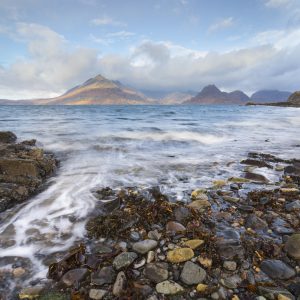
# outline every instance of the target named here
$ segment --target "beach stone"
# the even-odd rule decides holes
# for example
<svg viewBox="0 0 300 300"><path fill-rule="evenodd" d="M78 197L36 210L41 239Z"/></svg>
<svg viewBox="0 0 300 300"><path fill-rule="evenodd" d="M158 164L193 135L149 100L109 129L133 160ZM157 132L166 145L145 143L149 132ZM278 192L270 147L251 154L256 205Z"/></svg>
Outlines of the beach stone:
<svg viewBox="0 0 300 300"><path fill-rule="evenodd" d="M158 243L157 241L149 239L147 239L142 241L134 243L132 247L134 251L135 251L141 254L144 254L157 247Z"/></svg>
<svg viewBox="0 0 300 300"><path fill-rule="evenodd" d="M233 280L230 279L232 278L224 278L220 279L220 281L221 285L229 289L236 289L237 287L237 283Z"/></svg>
<svg viewBox="0 0 300 300"><path fill-rule="evenodd" d="M250 181L249 179L237 177L232 177L227 180L234 183L246 183Z"/></svg>
<svg viewBox="0 0 300 300"><path fill-rule="evenodd" d="M295 195L299 194L299 189L295 188L282 188L280 189L281 193L286 194L291 194Z"/></svg>
<svg viewBox="0 0 300 300"><path fill-rule="evenodd" d="M157 229L153 230L148 232L148 238L154 240L158 240L156 241L160 240L160 239L162 235L163 234L159 233Z"/></svg>
<svg viewBox="0 0 300 300"><path fill-rule="evenodd" d="M138 232L134 231L130 232L130 239L134 241L135 241L135 242L140 240L140 236Z"/></svg>
<svg viewBox="0 0 300 300"><path fill-rule="evenodd" d="M106 290L96 289L91 289L89 292L89 297L94 300L99 300L103 299L103 298L107 293L107 291Z"/></svg>
<svg viewBox="0 0 300 300"><path fill-rule="evenodd" d="M296 200L294 201L289 203L285 205L286 210L289 212L296 211L294 210L299 210L300 208L300 200Z"/></svg>
<svg viewBox="0 0 300 300"><path fill-rule="evenodd" d="M104 267L92 274L91 278L91 282L96 285L101 285L113 283L116 277L116 273L111 265L106 267Z"/></svg>
<svg viewBox="0 0 300 300"><path fill-rule="evenodd" d="M35 299L39 297L44 288L43 286L35 286L33 287L26 287L22 289L19 293L19 299Z"/></svg>
<svg viewBox="0 0 300 300"><path fill-rule="evenodd" d="M277 300L290 300L290 298L284 295L280 294L279 294L277 298Z"/></svg>
<svg viewBox="0 0 300 300"><path fill-rule="evenodd" d="M287 251L288 255L297 260L299 260L300 258L300 234L293 234L292 237L291 235L285 245L285 250Z"/></svg>
<svg viewBox="0 0 300 300"><path fill-rule="evenodd" d="M117 297L119 297L121 296L125 286L126 282L126 276L124 272L122 271L118 273L116 280L113 287L113 295Z"/></svg>
<svg viewBox="0 0 300 300"><path fill-rule="evenodd" d="M213 182L213 186L216 188L220 188L226 185L228 183L224 180L214 180Z"/></svg>
<svg viewBox="0 0 300 300"><path fill-rule="evenodd" d="M231 271L235 271L237 267L237 263L234 261L224 261L223 266L226 270Z"/></svg>
<svg viewBox="0 0 300 300"><path fill-rule="evenodd" d="M187 205L190 208L201 210L211 207L211 205L209 201L207 200L196 200Z"/></svg>
<svg viewBox="0 0 300 300"><path fill-rule="evenodd" d="M251 172L246 172L245 174L245 178L249 180L254 182L265 183L269 183L269 181L264 175L258 174Z"/></svg>
<svg viewBox="0 0 300 300"><path fill-rule="evenodd" d="M16 267L18 268L13 269L13 273L14 277L20 277L26 273L26 270L25 269L21 267Z"/></svg>
<svg viewBox="0 0 300 300"><path fill-rule="evenodd" d="M272 169L272 165L269 164L264 161L260 160L252 159L246 159L241 161L241 164L245 164L251 166L253 166L261 168L265 167L268 168Z"/></svg>
<svg viewBox="0 0 300 300"><path fill-rule="evenodd" d="M206 291L208 287L208 285L200 283L199 283L196 288L196 289L198 293L202 293Z"/></svg>
<svg viewBox="0 0 300 300"><path fill-rule="evenodd" d="M76 268L78 269L73 269L64 274L61 280L65 285L70 286L71 286L81 281L87 276L89 272L87 268Z"/></svg>
<svg viewBox="0 0 300 300"><path fill-rule="evenodd" d="M137 260L138 255L134 252L124 252L115 257L115 258L113 262L113 265L116 270L121 270L119 269L125 268L132 264L133 263L136 258Z"/></svg>
<svg viewBox="0 0 300 300"><path fill-rule="evenodd" d="M168 271L168 264L166 263L161 262L157 262L155 263L150 263L145 266L144 273L145 277L152 281L152 282L157 283L164 281L168 279L169 272Z"/></svg>
<svg viewBox="0 0 300 300"><path fill-rule="evenodd" d="M278 295L283 295L287 297L292 300L295 299L294 297L289 291L282 288L274 287L258 286L258 293L268 299L273 300L278 299Z"/></svg>
<svg viewBox="0 0 300 300"><path fill-rule="evenodd" d="M204 244L204 240L196 239L192 239L194 240L189 240L184 243L184 246L186 246L194 250L195 249L199 247L203 244Z"/></svg>
<svg viewBox="0 0 300 300"><path fill-rule="evenodd" d="M212 259L204 257L201 257L201 255L198 259L199 263L206 268L209 268L207 269L211 268L213 262Z"/></svg>
<svg viewBox="0 0 300 300"><path fill-rule="evenodd" d="M181 223L180 223L172 221L169 221L166 225L166 231L174 233L180 233L186 231L185 225L184 227Z"/></svg>
<svg viewBox="0 0 300 300"><path fill-rule="evenodd" d="M189 261L187 261L184 265L183 269L181 273L180 277L182 281L183 282L188 285L193 285L201 283L205 278L206 276L206 271L202 268L194 263Z"/></svg>
<svg viewBox="0 0 300 300"><path fill-rule="evenodd" d="M147 257L146 262L149 263L153 262L155 258L155 252L154 251L150 251L147 253Z"/></svg>
<svg viewBox="0 0 300 300"><path fill-rule="evenodd" d="M190 248L179 248L167 252L167 260L172 263L178 263L187 261L194 257L194 253L192 249Z"/></svg>
<svg viewBox="0 0 300 300"><path fill-rule="evenodd" d="M174 211L175 220L179 222L183 222L191 216L191 210L186 207L185 207L179 206L181 207L177 207Z"/></svg>
<svg viewBox="0 0 300 300"><path fill-rule="evenodd" d="M194 200L204 200L208 201L208 197L205 192L205 190L201 189L196 189L198 190L194 190L191 194L191 198Z"/></svg>
<svg viewBox="0 0 300 300"><path fill-rule="evenodd" d="M268 226L267 222L263 220L254 214L251 214L247 216L245 220L245 227L247 228L251 228L255 230L262 230L267 228Z"/></svg>
<svg viewBox="0 0 300 300"><path fill-rule="evenodd" d="M0 143L13 143L17 140L17 136L12 132L8 131L0 131Z"/></svg>
<svg viewBox="0 0 300 300"><path fill-rule="evenodd" d="M231 203L237 203L241 200L239 198L235 197L227 196L223 196L223 200Z"/></svg>
<svg viewBox="0 0 300 300"><path fill-rule="evenodd" d="M288 279L296 275L296 273L294 269L287 265L283 262L279 260L268 259L270 260L265 260L261 263L260 267L263 272L273 279L280 279L285 280L283 279Z"/></svg>
<svg viewBox="0 0 300 300"><path fill-rule="evenodd" d="M161 294L170 295L174 295L180 293L184 291L184 288L177 283L172 281L165 281L158 283L156 286L156 291Z"/></svg>

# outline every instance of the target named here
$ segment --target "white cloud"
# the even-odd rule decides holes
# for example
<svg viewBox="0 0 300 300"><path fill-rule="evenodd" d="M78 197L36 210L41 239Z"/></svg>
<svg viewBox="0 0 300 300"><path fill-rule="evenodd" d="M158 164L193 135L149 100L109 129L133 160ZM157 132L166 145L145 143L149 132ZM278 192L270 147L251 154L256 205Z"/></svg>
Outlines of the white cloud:
<svg viewBox="0 0 300 300"><path fill-rule="evenodd" d="M286 7L287 6L293 3L295 1L293 0L267 0L265 3L266 6L272 8Z"/></svg>
<svg viewBox="0 0 300 300"><path fill-rule="evenodd" d="M213 33L219 31L233 26L234 25L234 21L233 17L230 17L223 19L214 24L211 25L208 30L209 33Z"/></svg>
<svg viewBox="0 0 300 300"><path fill-rule="evenodd" d="M0 66L0 98L11 97L15 98L36 97L46 97L63 92L72 87L99 73L113 80L119 80L124 83L140 89L150 89L199 90L205 85L213 83L227 90L238 89L249 91L266 88L276 88L286 90L294 90L299 89L300 67L299 55L300 51L300 29L296 29L284 31L268 31L257 34L247 48L223 52L210 52L191 49L166 41L156 42L148 39L130 48L129 53L104 55L100 56L96 50L84 48L72 48L68 41L64 37L47 27L36 24L19 23L14 30L14 38L27 45L29 56L18 60L6 68ZM124 35L114 32L114 38Z"/></svg>
<svg viewBox="0 0 300 300"><path fill-rule="evenodd" d="M126 23L120 22L113 19L109 17L105 16L104 17L98 18L91 20L91 24L98 26L103 26L107 25L116 26L125 27L126 25Z"/></svg>
<svg viewBox="0 0 300 300"><path fill-rule="evenodd" d="M130 37L135 35L135 33L127 31L118 31L120 32L115 32L106 34L107 37L114 37L121 38L121 39Z"/></svg>

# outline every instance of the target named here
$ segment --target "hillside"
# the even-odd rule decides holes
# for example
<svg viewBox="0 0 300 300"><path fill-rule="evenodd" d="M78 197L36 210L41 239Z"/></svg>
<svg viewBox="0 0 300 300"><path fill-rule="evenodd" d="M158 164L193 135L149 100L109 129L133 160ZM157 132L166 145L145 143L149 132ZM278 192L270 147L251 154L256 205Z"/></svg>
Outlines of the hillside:
<svg viewBox="0 0 300 300"><path fill-rule="evenodd" d="M228 93L220 90L214 85L208 85L202 89L202 91L195 96L188 100L183 103L188 104L208 105L225 104L245 104L249 101L249 97L244 93L241 91L235 91Z"/></svg>
<svg viewBox="0 0 300 300"><path fill-rule="evenodd" d="M117 81L111 81L100 75L95 77L88 80L82 84L75 87L69 90L64 94L58 97L46 100L38 100L39 104L56 105L112 105L119 104L117 105L126 104L147 104L148 102L147 98L142 94L133 89L127 87L123 85Z"/></svg>
<svg viewBox="0 0 300 300"><path fill-rule="evenodd" d="M251 101L257 103L267 103L274 102L272 103L278 102L282 102L287 101L287 100L291 94L290 92L275 90L262 90L255 92L251 97Z"/></svg>

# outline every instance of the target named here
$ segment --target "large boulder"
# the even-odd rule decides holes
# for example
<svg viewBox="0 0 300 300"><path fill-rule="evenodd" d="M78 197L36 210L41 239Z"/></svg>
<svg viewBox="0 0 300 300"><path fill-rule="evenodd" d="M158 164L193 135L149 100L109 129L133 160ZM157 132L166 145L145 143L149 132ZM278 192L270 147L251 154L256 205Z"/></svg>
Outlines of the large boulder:
<svg viewBox="0 0 300 300"><path fill-rule="evenodd" d="M17 136L13 133L9 131L0 131L0 143L13 143L17 140Z"/></svg>

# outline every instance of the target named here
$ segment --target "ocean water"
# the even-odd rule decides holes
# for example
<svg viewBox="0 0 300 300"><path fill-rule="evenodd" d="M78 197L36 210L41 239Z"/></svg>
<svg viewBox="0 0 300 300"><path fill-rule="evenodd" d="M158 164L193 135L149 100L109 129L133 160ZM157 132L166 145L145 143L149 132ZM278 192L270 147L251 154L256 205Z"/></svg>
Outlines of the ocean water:
<svg viewBox="0 0 300 300"><path fill-rule="evenodd" d="M208 187L213 180L241 175L241 168L238 163L250 150L274 154L284 158L292 157L300 158L300 115L300 109L294 108L226 106L79 106L0 106L0 130L9 130L15 132L20 140L36 138L39 145L47 150L55 152L62 162L56 177L50 179L48 188L7 216L0 222L0 238L14 241L14 246L0 248L0 257L9 256L20 256L30 258L35 268L34 277L45 276L47 269L41 262L41 257L54 252L66 250L84 235L85 218L94 208L96 201L93 192L96 188L106 187L119 188L131 186L142 188L157 186L174 201L188 201L187 193L196 187ZM275 175L264 173L271 177Z"/></svg>

